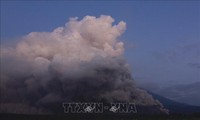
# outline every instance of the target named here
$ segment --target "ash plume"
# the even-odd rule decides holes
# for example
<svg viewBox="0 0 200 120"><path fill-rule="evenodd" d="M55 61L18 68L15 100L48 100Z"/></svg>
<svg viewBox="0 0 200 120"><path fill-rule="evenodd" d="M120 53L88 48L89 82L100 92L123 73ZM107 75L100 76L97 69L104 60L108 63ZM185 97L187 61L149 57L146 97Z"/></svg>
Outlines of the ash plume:
<svg viewBox="0 0 200 120"><path fill-rule="evenodd" d="M25 36L17 43L15 47L1 47L1 99L0 97L1 107L0 112L23 113L53 113L55 107L58 103L78 101L89 102L102 100L110 102L118 101L127 102L133 102L138 105L147 106L158 106L161 111L166 111L161 104L145 91L141 89L137 88L133 80L129 69L129 65L126 62L123 56L124 49L123 42L118 40L119 36L126 30L126 23L122 21L116 25L112 25L114 18L103 15L98 18L91 16L85 16L82 20L78 20L78 18L72 18L66 23L64 27L59 27L51 32L33 32ZM20 108L22 110L15 110Z"/></svg>

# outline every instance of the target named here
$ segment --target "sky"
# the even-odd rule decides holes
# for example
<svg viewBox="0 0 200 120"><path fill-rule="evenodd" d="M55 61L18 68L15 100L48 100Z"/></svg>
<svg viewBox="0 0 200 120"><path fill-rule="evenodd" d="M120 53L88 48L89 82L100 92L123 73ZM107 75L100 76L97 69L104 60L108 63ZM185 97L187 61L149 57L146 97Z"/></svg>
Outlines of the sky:
<svg viewBox="0 0 200 120"><path fill-rule="evenodd" d="M12 42L31 32L38 32L51 31L60 26L64 26L70 17L77 17L80 19L87 15L99 17L101 15L111 15L115 20L114 24L115 24L122 20L126 22L127 26L127 29L123 35L119 39L125 43L125 57L130 65L133 77L138 83L154 83L163 86L168 86L178 84L186 84L196 82L200 82L200 14L200 2L196 1L122 1L82 1L26 1L1 1L1 43L4 44L8 42Z"/></svg>

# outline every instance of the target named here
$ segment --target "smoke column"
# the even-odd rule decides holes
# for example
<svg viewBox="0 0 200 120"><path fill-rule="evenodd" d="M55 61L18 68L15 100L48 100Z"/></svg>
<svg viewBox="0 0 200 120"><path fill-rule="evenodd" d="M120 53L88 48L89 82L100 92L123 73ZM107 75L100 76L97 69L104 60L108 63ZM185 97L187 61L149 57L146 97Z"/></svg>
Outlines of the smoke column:
<svg viewBox="0 0 200 120"><path fill-rule="evenodd" d="M109 16L102 15L98 18L91 16L85 16L82 20L78 20L78 18L72 18L66 23L64 27L59 27L51 32L33 32L25 36L13 47L1 47L1 99L0 97L1 106L0 112L19 113L50 113L54 112L53 105L58 103L80 101L89 102L102 100L110 102L120 101L125 102L133 102L138 105L149 106L158 105L160 110L165 111L161 104L145 91L137 88L130 74L129 66L123 57L124 48L123 43L118 40L119 36L126 30L126 23L122 21L116 25L112 25L114 19Z"/></svg>

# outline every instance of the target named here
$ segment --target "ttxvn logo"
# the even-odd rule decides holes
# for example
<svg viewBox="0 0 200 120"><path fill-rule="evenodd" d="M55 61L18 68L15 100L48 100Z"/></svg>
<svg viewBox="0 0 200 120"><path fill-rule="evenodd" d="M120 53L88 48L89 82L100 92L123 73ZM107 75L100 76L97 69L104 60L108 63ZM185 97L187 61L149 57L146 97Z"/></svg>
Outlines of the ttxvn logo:
<svg viewBox="0 0 200 120"><path fill-rule="evenodd" d="M134 103L110 103L109 105L105 105L102 103L63 103L64 111L66 113L102 113L106 111L106 112L119 113L136 113L137 111Z"/></svg>

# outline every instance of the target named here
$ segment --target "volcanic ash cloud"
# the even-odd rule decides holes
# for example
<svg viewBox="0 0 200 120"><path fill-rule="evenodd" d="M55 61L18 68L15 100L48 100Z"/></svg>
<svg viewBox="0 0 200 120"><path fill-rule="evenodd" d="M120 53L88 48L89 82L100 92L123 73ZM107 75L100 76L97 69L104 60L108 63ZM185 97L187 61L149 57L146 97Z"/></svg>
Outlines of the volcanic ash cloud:
<svg viewBox="0 0 200 120"><path fill-rule="evenodd" d="M17 113L17 108L22 108L19 113L45 113L54 112L55 106L53 105L61 105L62 102L72 102L76 101L81 102L89 102L102 101L113 102L117 101L124 102L133 102L138 105L147 106L159 106L160 110L165 111L165 110L160 103L152 98L147 92L136 87L130 73L129 66L125 61L123 57L124 48L123 43L118 40L118 37L126 30L126 23L122 21L116 25L112 25L114 18L103 15L98 18L91 16L85 16L82 20L78 20L78 18L71 18L64 27L59 27L51 32L33 32L25 36L17 43L15 47L2 47L1 52L1 60L2 64L1 71L1 112L6 112Z"/></svg>

